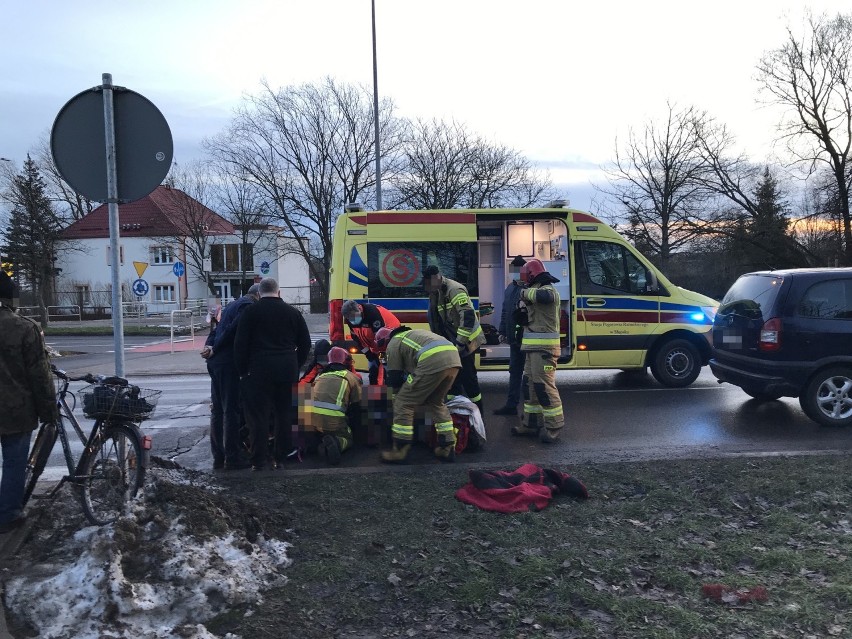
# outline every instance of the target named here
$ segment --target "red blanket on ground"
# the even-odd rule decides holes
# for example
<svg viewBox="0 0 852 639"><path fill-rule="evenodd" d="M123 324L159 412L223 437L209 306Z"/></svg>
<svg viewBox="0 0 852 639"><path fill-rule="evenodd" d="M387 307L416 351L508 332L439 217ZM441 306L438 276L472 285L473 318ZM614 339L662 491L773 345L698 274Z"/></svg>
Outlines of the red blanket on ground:
<svg viewBox="0 0 852 639"><path fill-rule="evenodd" d="M457 499L485 510L507 513L523 512L531 509L540 510L547 506L555 494L564 494L583 499L588 498L588 492L583 483L568 474L552 469L543 469L533 464L525 464L513 472L469 470L469 483L456 491Z"/></svg>

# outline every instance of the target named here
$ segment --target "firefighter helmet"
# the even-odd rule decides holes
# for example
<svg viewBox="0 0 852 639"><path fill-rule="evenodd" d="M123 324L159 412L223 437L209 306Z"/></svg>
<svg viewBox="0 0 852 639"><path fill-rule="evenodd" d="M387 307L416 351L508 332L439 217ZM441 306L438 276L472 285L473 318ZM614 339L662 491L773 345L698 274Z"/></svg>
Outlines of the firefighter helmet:
<svg viewBox="0 0 852 639"><path fill-rule="evenodd" d="M531 283L533 279L542 273L547 271L540 259L534 258L527 261L521 268L521 280L527 283Z"/></svg>
<svg viewBox="0 0 852 639"><path fill-rule="evenodd" d="M330 364L345 364L347 360L350 356L348 352L344 349L340 347L332 347L328 353L328 360Z"/></svg>
<svg viewBox="0 0 852 639"><path fill-rule="evenodd" d="M390 338L390 336L394 329L387 327L382 327L376 332L375 337L376 345L380 351L384 352L386 348Z"/></svg>

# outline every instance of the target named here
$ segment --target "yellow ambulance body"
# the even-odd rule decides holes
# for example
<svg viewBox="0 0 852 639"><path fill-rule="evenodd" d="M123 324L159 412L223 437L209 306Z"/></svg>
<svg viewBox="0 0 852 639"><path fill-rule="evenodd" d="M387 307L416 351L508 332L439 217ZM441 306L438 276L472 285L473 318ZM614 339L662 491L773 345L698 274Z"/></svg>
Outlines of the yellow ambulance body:
<svg viewBox="0 0 852 639"><path fill-rule="evenodd" d="M591 214L563 207L561 201L540 209L499 209L392 211L365 211L351 206L336 222L330 277L330 338L333 343L351 346L341 312L342 304L349 299L371 302L391 310L405 326L427 327L428 297L421 285L422 271L429 264L438 265L445 276L465 284L483 323L499 327L504 290L510 281L509 264L516 255L540 259L550 273L561 280L556 286L561 298L563 346L559 364L560 369L588 369L601 368L633 370L649 367L658 381L667 386L679 387L691 385L710 356L709 336L717 304L716 300L675 286L615 230ZM510 348L504 344L488 344L479 351L479 370L506 370Z"/></svg>

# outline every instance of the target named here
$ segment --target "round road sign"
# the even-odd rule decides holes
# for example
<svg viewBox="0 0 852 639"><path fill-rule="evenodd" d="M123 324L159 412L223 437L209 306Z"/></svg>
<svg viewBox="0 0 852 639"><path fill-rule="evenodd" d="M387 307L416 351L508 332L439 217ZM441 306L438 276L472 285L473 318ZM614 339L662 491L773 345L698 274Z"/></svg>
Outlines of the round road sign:
<svg viewBox="0 0 852 639"><path fill-rule="evenodd" d="M148 282L140 278L134 281L132 285L132 289L135 295L139 297L146 296L149 292L149 286Z"/></svg>
<svg viewBox="0 0 852 639"><path fill-rule="evenodd" d="M162 114L153 103L138 93L121 87L113 87L113 95L118 193L118 199L123 202L134 201L147 195L163 182L171 166L173 154L173 140L168 124ZM103 91L100 86L79 94L66 103L55 119L51 132L51 150L56 167L63 178L78 192L94 201L103 202L107 200L107 174Z"/></svg>
<svg viewBox="0 0 852 639"><path fill-rule="evenodd" d="M173 270L174 275L179 278L183 276L185 272L185 267L183 263L179 261L174 263Z"/></svg>

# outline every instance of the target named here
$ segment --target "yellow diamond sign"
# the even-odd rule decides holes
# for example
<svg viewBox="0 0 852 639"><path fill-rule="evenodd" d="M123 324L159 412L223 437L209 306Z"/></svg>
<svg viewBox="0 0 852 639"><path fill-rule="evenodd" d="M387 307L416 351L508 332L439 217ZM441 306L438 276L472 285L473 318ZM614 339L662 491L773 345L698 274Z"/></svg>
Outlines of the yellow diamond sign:
<svg viewBox="0 0 852 639"><path fill-rule="evenodd" d="M146 262L142 262L134 261L133 264L135 268L139 278L143 278L142 277L145 271L150 264Z"/></svg>

